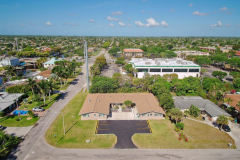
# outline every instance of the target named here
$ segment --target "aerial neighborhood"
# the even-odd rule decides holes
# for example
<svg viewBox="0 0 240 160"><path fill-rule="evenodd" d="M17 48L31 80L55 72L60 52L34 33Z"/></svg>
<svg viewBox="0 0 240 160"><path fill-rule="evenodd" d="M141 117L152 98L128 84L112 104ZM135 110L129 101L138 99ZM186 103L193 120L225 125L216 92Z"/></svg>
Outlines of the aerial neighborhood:
<svg viewBox="0 0 240 160"><path fill-rule="evenodd" d="M170 38L102 37L81 37L9 36L1 36L0 42L1 48L1 76L0 108L1 118L0 124L5 134L14 134L17 138L14 147L30 132L24 128L34 126L39 123L40 119L45 118L53 110L57 118L46 131L45 136L46 142L53 146L61 148L66 145L76 148L83 148L87 143L91 143L92 148L101 148L102 144L106 148L146 148L189 148L190 143L192 148L238 148L236 137L231 137L232 132L239 135L240 109L240 60L238 56L240 47L238 43L240 39L212 38L184 38L174 37ZM125 139L120 136L127 127L132 127L126 134L131 135L131 139ZM79 146L73 143L78 139L74 133L80 131L80 141L87 141ZM12 127L23 128L22 132L13 133L7 129ZM156 137L165 137L167 133L171 140L161 138L155 141ZM69 93L74 93L66 104L65 101ZM201 145L194 141L200 138L205 144ZM203 132L206 136L200 137L195 132ZM102 134L101 143L95 138ZM68 128L72 134L65 134ZM60 139L60 135L65 135L64 139ZM169 145L162 146L163 141ZM120 122L126 124L118 126ZM63 127L58 126L63 122ZM175 143L175 147L170 144ZM46 50L42 48L51 48ZM58 137L54 137L55 133Z"/></svg>
<svg viewBox="0 0 240 160"><path fill-rule="evenodd" d="M239 0L232 0L227 2L214 0L170 1L136 0L128 1L112 0L70 1L23 1L2 1L0 5L0 15L1 19L0 30L0 159L13 160L63 159L72 160L94 160L121 159L138 160L149 159L153 160L166 159L172 160L179 159L219 159L240 160L240 41Z"/></svg>

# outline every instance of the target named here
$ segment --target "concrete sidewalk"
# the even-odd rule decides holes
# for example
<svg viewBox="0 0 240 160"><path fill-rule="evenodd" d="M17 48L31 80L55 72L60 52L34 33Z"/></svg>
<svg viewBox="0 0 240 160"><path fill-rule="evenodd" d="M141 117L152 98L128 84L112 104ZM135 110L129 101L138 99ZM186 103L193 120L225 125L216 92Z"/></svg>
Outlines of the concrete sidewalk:
<svg viewBox="0 0 240 160"><path fill-rule="evenodd" d="M29 126L27 127L8 127L3 131L6 131L6 133L12 135L23 138L24 137L25 137L32 128L34 126Z"/></svg>

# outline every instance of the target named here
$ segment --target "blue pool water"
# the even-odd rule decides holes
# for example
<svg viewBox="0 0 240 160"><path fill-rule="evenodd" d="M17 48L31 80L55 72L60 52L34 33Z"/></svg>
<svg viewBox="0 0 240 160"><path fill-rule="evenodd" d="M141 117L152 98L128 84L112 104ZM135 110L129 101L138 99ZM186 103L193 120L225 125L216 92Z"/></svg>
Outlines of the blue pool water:
<svg viewBox="0 0 240 160"><path fill-rule="evenodd" d="M20 115L23 115L28 114L28 111L20 110L19 111ZM18 110L15 110L13 113L13 115L18 115Z"/></svg>

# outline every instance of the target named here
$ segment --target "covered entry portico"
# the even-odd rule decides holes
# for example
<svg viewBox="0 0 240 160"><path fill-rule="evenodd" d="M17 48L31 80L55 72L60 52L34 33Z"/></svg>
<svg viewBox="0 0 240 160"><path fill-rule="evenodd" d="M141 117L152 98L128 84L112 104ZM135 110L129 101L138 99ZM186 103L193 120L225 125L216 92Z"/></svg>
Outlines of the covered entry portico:
<svg viewBox="0 0 240 160"><path fill-rule="evenodd" d="M110 106L110 113L107 118L109 120L135 120L139 119L138 113L135 103L134 105L130 107L126 107L123 103L111 103Z"/></svg>

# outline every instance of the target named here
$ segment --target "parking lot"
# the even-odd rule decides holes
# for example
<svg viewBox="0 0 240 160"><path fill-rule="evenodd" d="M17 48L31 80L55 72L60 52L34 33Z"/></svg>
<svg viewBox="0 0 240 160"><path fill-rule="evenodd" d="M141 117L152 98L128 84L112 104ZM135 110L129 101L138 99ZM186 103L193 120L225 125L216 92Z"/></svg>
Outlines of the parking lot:
<svg viewBox="0 0 240 160"><path fill-rule="evenodd" d="M115 134L117 137L117 142L114 148L124 149L129 148L137 148L133 143L131 139L134 134L139 133L144 133L148 134L152 133L151 128L148 122L149 121L143 120L100 120L98 124L97 125L96 134Z"/></svg>

